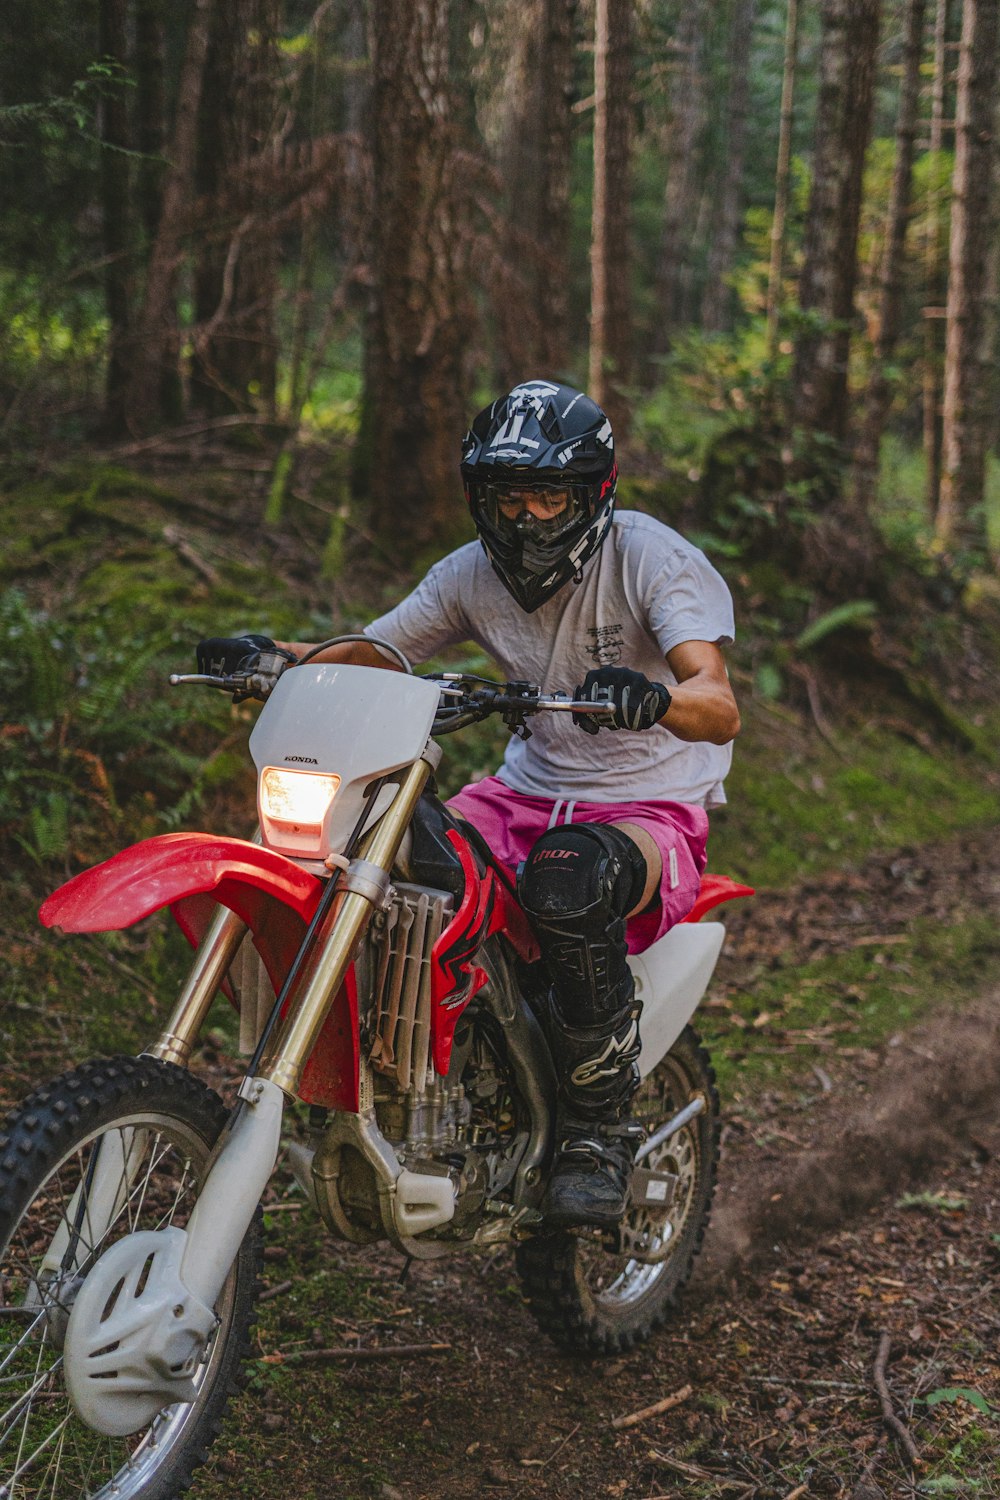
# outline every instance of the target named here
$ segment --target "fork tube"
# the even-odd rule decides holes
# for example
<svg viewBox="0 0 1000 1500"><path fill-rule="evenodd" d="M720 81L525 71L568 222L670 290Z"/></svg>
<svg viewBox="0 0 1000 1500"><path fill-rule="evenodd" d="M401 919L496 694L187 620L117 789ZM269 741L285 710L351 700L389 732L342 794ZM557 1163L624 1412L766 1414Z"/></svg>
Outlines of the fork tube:
<svg viewBox="0 0 1000 1500"><path fill-rule="evenodd" d="M220 906L214 916L196 955L193 966L165 1030L154 1045L147 1049L146 1055L185 1067L198 1033L247 929L246 922L226 907Z"/></svg>
<svg viewBox="0 0 1000 1500"><path fill-rule="evenodd" d="M318 1038L333 999L341 985L375 907L367 895L350 891L341 893L333 907L300 995L295 999L262 1060L257 1076L267 1079L292 1096L297 1093L302 1071ZM408 769L394 800L362 847L360 857L389 874L403 837L433 768L428 759L420 758Z"/></svg>

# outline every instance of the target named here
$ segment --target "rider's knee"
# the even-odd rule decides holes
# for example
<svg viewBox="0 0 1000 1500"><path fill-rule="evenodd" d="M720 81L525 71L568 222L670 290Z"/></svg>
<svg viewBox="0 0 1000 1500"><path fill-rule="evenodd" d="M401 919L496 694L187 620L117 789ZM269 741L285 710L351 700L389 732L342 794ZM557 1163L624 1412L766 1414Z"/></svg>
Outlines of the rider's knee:
<svg viewBox="0 0 1000 1500"><path fill-rule="evenodd" d="M623 831L611 825L583 824L551 828L537 840L520 872L518 887L520 900L528 916L541 923L568 917L593 918L597 923L626 916L641 899L647 876L646 862L636 843Z"/></svg>

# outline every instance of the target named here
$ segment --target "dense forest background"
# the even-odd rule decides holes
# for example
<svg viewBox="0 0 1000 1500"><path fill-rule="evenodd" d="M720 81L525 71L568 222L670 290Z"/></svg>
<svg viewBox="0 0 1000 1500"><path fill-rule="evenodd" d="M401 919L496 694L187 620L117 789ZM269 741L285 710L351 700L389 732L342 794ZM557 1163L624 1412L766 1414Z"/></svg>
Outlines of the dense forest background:
<svg viewBox="0 0 1000 1500"><path fill-rule="evenodd" d="M740 636L731 666L745 708L802 714L826 743L864 707L864 734L893 736L888 774L906 747L957 749L992 764L999 609L1000 485L996 323L1000 16L993 0L450 0L403 0L390 6L284 0L10 0L9 45L0 58L0 485L0 637L8 662L0 784L0 840L28 872L106 852L109 841L193 818L244 763L212 708L159 692L166 669L187 663L197 635L254 627L284 638L320 638L373 617L443 551L472 534L458 482L459 439L477 407L518 379L554 375L588 388L612 414L620 450L620 499L682 528L722 569L736 596ZM498 748L472 739L455 773L487 769Z"/></svg>
<svg viewBox="0 0 1000 1500"><path fill-rule="evenodd" d="M300 449L315 439L351 453L319 476L339 508L408 563L452 540L461 526L455 451L475 405L519 377L553 374L584 385L610 409L633 474L656 484L672 469L692 488L705 530L784 530L803 508L832 506L905 536L924 552L961 554L975 566L1000 539L990 498L997 433L995 376L997 11L988 0L685 0L410 0L392 7L268 0L10 1L8 46L0 63L0 419L6 444L144 443L169 430L177 441L257 428L274 459L267 521L279 522Z"/></svg>

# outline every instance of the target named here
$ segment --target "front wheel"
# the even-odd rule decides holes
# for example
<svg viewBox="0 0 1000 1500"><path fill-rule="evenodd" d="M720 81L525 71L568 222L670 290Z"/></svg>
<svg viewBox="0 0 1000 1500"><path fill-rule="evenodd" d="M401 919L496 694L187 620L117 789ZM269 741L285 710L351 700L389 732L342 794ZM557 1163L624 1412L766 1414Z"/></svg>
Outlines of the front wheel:
<svg viewBox="0 0 1000 1500"><path fill-rule="evenodd" d="M126 1235L186 1225L227 1110L216 1094L182 1069L145 1057L120 1057L88 1063L35 1091L5 1122L0 1152L0 1496L28 1500L169 1500L185 1491L217 1434L229 1395L237 1389L254 1307L261 1254L259 1217L251 1225L215 1307L218 1320L193 1379L194 1399L161 1408L140 1430L118 1439L96 1432L82 1420L68 1394L63 1369L67 1325L74 1302L100 1255Z"/></svg>
<svg viewBox="0 0 1000 1500"><path fill-rule="evenodd" d="M632 1104L633 1117L644 1125L648 1137L699 1094L705 1099L705 1108L641 1163L648 1169L669 1173L677 1179L671 1203L666 1208L630 1208L611 1246L607 1235L585 1230L536 1236L518 1248L517 1265L528 1304L541 1329L560 1347L576 1352L618 1354L636 1346L662 1324L688 1278L709 1221L717 1159L719 1099L710 1059L690 1025L656 1069L643 1082Z"/></svg>

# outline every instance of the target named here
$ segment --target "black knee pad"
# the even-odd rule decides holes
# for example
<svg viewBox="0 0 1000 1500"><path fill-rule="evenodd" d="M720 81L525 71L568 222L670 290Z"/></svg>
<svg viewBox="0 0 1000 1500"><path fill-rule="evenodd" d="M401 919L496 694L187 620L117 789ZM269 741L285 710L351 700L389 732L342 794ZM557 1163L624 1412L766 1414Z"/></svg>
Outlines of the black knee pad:
<svg viewBox="0 0 1000 1500"><path fill-rule="evenodd" d="M633 840L617 828L607 825L585 824L552 828L538 839L523 867L517 884L520 900L536 931L559 1009L566 1023L596 1025L616 1013L631 996L631 978L626 962L625 917L642 896L647 874L645 859Z"/></svg>

